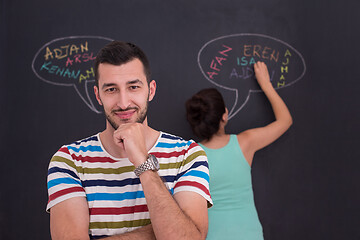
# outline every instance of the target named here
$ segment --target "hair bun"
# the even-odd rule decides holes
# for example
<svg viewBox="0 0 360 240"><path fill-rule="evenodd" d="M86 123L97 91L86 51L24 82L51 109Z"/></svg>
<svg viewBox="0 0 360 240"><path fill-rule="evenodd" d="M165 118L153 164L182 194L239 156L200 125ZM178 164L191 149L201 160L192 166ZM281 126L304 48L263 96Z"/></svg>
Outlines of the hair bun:
<svg viewBox="0 0 360 240"><path fill-rule="evenodd" d="M196 96L196 95L191 99L191 103L189 107L188 112L190 113L190 117L193 121L194 122L198 123L198 124L202 122L206 116L207 113L209 109L209 105L205 100L205 99L200 96Z"/></svg>
<svg viewBox="0 0 360 240"><path fill-rule="evenodd" d="M217 90L213 88L205 89L200 91L186 101L187 119L191 126L195 135L201 138L209 139L213 134L217 132L219 128L219 124L225 111L225 105L223 99L221 95Z"/></svg>

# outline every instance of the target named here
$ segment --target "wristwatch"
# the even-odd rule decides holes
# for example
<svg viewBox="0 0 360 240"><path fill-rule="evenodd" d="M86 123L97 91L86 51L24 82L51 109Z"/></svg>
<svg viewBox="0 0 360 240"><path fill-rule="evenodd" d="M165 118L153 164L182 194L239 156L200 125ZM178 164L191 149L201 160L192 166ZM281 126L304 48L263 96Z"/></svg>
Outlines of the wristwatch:
<svg viewBox="0 0 360 240"><path fill-rule="evenodd" d="M158 171L160 168L159 162L158 162L157 158L153 155L149 154L147 160L136 168L134 171L135 175L138 177L144 172L148 170Z"/></svg>

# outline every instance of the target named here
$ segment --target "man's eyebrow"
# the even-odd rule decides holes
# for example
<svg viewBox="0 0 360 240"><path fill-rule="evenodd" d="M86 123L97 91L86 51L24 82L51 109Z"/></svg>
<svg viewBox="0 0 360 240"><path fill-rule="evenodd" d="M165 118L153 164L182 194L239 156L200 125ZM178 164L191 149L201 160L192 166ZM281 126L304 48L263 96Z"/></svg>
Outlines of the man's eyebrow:
<svg viewBox="0 0 360 240"><path fill-rule="evenodd" d="M127 82L128 85L135 84L139 84L143 85L144 84L141 80L137 79L133 80Z"/></svg>
<svg viewBox="0 0 360 240"><path fill-rule="evenodd" d="M106 83L102 85L102 89L109 87L112 87L117 85L114 83Z"/></svg>

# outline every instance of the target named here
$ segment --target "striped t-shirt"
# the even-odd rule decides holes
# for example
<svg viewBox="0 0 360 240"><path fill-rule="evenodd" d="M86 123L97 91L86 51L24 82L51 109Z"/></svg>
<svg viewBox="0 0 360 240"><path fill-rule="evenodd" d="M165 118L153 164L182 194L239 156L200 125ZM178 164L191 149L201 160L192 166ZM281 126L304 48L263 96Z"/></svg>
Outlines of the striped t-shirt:
<svg viewBox="0 0 360 240"><path fill-rule="evenodd" d="M90 220L89 233L91 237L109 236L130 231L150 223L150 218L142 186L139 179L134 172L135 166L126 158L114 158L107 153L102 145L98 134L91 137L61 147L51 160L48 172L48 188L49 200L47 206L47 212L53 206L65 200L75 197L86 197L89 207ZM183 191L189 191L198 193L206 199L209 205L212 205L209 189L209 174L206 154L201 147L192 140L188 141L176 136L161 132L159 137L149 153L156 156L160 164L159 174L172 194Z"/></svg>

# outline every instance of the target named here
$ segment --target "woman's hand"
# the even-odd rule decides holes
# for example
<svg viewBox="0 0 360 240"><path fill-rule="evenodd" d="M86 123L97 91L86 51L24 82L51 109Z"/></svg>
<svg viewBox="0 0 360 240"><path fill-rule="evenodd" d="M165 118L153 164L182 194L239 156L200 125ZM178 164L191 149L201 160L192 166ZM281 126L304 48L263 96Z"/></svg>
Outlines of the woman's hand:
<svg viewBox="0 0 360 240"><path fill-rule="evenodd" d="M269 73L267 67L265 63L263 62L258 61L258 62L254 64L255 78L256 76L257 81L262 89L264 87L267 85L271 85Z"/></svg>

